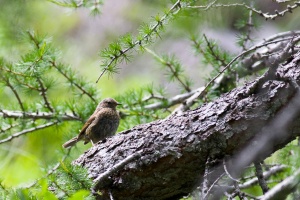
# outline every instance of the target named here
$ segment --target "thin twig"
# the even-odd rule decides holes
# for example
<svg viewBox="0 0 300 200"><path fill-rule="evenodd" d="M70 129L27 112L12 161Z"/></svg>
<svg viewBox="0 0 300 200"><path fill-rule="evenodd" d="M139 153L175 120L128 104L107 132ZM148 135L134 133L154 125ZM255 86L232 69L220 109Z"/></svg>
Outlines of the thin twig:
<svg viewBox="0 0 300 200"><path fill-rule="evenodd" d="M276 10L275 11L276 14L271 15L267 13L265 13L260 10L255 9L255 8L250 6L245 3L241 3L225 4L211 4L203 6L187 6L187 8L200 9L208 10L209 8L228 7L243 7L254 12L255 13L265 18L266 20L271 19L273 20L278 17L283 17L286 13L290 12L290 13L295 9L300 6L300 2L299 1L292 5L293 6L288 5L287 8L280 12Z"/></svg>
<svg viewBox="0 0 300 200"><path fill-rule="evenodd" d="M8 128L2 128L1 126L0 131L0 133L3 133L11 129L13 129L13 128L18 126L22 124L20 123L16 123L18 124L12 124L7 127Z"/></svg>
<svg viewBox="0 0 300 200"><path fill-rule="evenodd" d="M154 25L153 26L151 29L150 33L143 36L142 39L138 40L135 42L129 47L123 50L120 50L120 54L116 56L113 56L110 61L104 68L96 81L96 83L97 83L110 66L129 51L134 48L138 45L141 45L142 42L149 39L149 38L152 34L157 32L158 27L160 27L170 14L170 13L175 14L181 10L181 0L177 0L169 10L161 19L161 20ZM177 8L179 8L175 11L173 11Z"/></svg>
<svg viewBox="0 0 300 200"><path fill-rule="evenodd" d="M204 197L202 198L205 200L208 196L210 193L210 192L212 189L218 182L225 174L225 172L221 174L211 185L207 191Z"/></svg>
<svg viewBox="0 0 300 200"><path fill-rule="evenodd" d="M287 166L285 165L277 165L272 167L267 171L263 172L262 176L263 176L264 179L267 179L273 175L287 169ZM242 189L245 189L250 187L257 183L258 182L258 178L256 177L247 181L242 184L241 184L238 186Z"/></svg>
<svg viewBox="0 0 300 200"><path fill-rule="evenodd" d="M24 130L17 133L13 134L10 136L2 140L0 140L0 144L11 141L12 140L15 138L19 137L20 136L34 131L43 129L54 125L58 123L58 121L54 121L56 122L50 122L46 124L45 124L35 127Z"/></svg>
<svg viewBox="0 0 300 200"><path fill-rule="evenodd" d="M227 169L226 162L224 158L223 160L223 165L224 171L225 171L227 176L232 180L235 182L239 183L240 181L232 177L228 170Z"/></svg>
<svg viewBox="0 0 300 200"><path fill-rule="evenodd" d="M228 69L230 68L230 67L236 60L250 52L251 52L259 48L272 44L288 40L289 39L281 39L275 41L265 42L265 43L260 45L256 45L247 50L242 52L232 59L220 72L207 83L203 90L197 93L190 97L180 106L175 109L172 113L172 114L181 113L191 106L193 101L198 98L201 98L205 93L209 86L221 75ZM299 39L300 38L297 38L297 42ZM273 64L275 65L276 63L274 62ZM296 41L295 39L294 42ZM286 53L285 51L284 53Z"/></svg>
<svg viewBox="0 0 300 200"><path fill-rule="evenodd" d="M264 195L269 189L265 179L264 179L262 166L261 166L260 162L254 162L255 170L258 181L259 184L263 192Z"/></svg>
<svg viewBox="0 0 300 200"><path fill-rule="evenodd" d="M201 93L205 90L205 86L203 86L196 89L186 93L180 94L177 95L168 99L166 99L162 102L158 102L147 105L143 108L152 110L153 109L167 108L175 105L181 103L191 97L193 100L200 97ZM300 31L288 31L290 32L285 32L277 34L274 35L266 39L265 41L258 44L253 47L243 54L246 54L250 52L254 49L259 49L257 48L263 47L270 44L278 43L284 41L290 40L294 37L290 37L288 36L299 35ZM220 84L225 77L221 77L223 78L219 80L220 79L215 78L213 88L217 88L217 85L221 85ZM259 68L253 68L255 69L251 71L254 71L259 70ZM248 58L246 58L247 60L246 62L249 64ZM192 102L191 100L187 102ZM174 110L173 113L175 113ZM289 38L284 38L287 37Z"/></svg>
<svg viewBox="0 0 300 200"><path fill-rule="evenodd" d="M171 98L166 100L167 101L153 103L153 104L146 105L144 108L146 109L150 109L150 110L154 109L158 109L168 107L170 107L183 102L183 101L187 99L196 93L203 90L204 88L205 87L200 87L200 88L193 90L190 92L185 93L181 94L179 94Z"/></svg>
<svg viewBox="0 0 300 200"><path fill-rule="evenodd" d="M148 48L145 48L145 50L157 59L159 60L159 62L168 67L173 75L179 82L187 92L190 92L191 90L184 82L179 76L179 75L175 70L172 64L173 63L168 62L158 55L153 51Z"/></svg>
<svg viewBox="0 0 300 200"><path fill-rule="evenodd" d="M203 177L203 180L201 186L201 196L204 197L203 199L205 199L205 195L206 197L208 193L208 178L209 178L208 176L210 169L209 170L210 166L210 159L212 158L208 157L205 164L205 169Z"/></svg>
<svg viewBox="0 0 300 200"><path fill-rule="evenodd" d="M141 155L142 151L139 151L127 157L123 160L118 163L103 173L99 175L95 180L94 178L95 186L93 188L94 191L96 187L102 182L110 176L126 165L130 162L140 157L141 157Z"/></svg>
<svg viewBox="0 0 300 200"><path fill-rule="evenodd" d="M25 109L23 105L22 101L17 91L14 87L10 82L9 79L0 74L3 80L10 89L11 89L15 96L19 104L22 111L25 112Z"/></svg>
<svg viewBox="0 0 300 200"><path fill-rule="evenodd" d="M285 165L277 165L272 167L267 171L263 172L263 175L264 179L268 179L269 178L273 175L283 171L284 169L285 171L288 167ZM243 183L239 184L239 188L242 189L246 189L251 187L257 184L258 182L258 178L256 177L253 178ZM222 185L215 185L213 189L216 190L225 190L229 192L233 191L235 189L234 186ZM224 174L225 176L225 173Z"/></svg>
<svg viewBox="0 0 300 200"><path fill-rule="evenodd" d="M279 196L280 198L281 199L285 199L290 193L296 189L300 182L300 168L299 168L290 176L284 180L280 183L275 186L271 189L259 199L262 200L268 200L277 199Z"/></svg>
<svg viewBox="0 0 300 200"><path fill-rule="evenodd" d="M251 34L253 27L253 12L251 9L249 12L249 16L247 24L247 29L245 42L244 40L243 45L243 50L246 50L247 48L247 44L248 40L250 43L251 39L250 34ZM251 7L253 7L253 0L251 3Z"/></svg>
<svg viewBox="0 0 300 200"><path fill-rule="evenodd" d="M47 93L47 87L46 89L41 79L39 78L37 78L37 81L40 87L39 89L40 93L40 94L43 98L44 99L45 107L49 109L49 111L54 112L54 110L49 101L47 97L46 91Z"/></svg>
<svg viewBox="0 0 300 200"><path fill-rule="evenodd" d="M81 86L77 83L72 80L63 70L58 67L55 61L50 61L50 62L52 66L53 67L59 71L57 72L59 72L71 83L75 85L73 86L76 86L81 92L82 90L82 93L87 95L93 102L98 103L96 99L87 91Z"/></svg>
<svg viewBox="0 0 300 200"><path fill-rule="evenodd" d="M111 190L109 190L109 192L110 200L114 200Z"/></svg>
<svg viewBox="0 0 300 200"><path fill-rule="evenodd" d="M212 42L209 42L205 34L203 34L203 36L208 48L209 48L209 52L210 51L212 56L213 56L216 61L220 61L222 66L226 66L228 64L224 62L226 61L225 60L219 57L219 55L215 52L214 47L211 43Z"/></svg>
<svg viewBox="0 0 300 200"><path fill-rule="evenodd" d="M66 114L68 113L62 114L56 113L42 112L36 111L38 112L24 112L20 111L2 110L0 108L0 116L2 116L4 118L9 118L16 119L20 118L27 119L34 119L32 120L41 119L45 119L49 120L54 119L59 119L63 121L81 121L83 120L79 117L75 115L71 114Z"/></svg>

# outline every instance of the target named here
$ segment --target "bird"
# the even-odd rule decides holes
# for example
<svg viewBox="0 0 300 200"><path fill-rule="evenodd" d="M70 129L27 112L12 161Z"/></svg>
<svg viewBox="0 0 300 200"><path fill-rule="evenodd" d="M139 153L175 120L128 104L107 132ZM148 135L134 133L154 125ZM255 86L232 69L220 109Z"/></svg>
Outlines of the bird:
<svg viewBox="0 0 300 200"><path fill-rule="evenodd" d="M83 140L85 145L86 144L90 142L94 145L101 140L103 140L109 136L111 136L115 134L117 130L119 125L120 117L116 108L118 105L122 105L114 99L112 98L104 98L98 105L96 109L83 126L78 136L75 137L71 139L62 145L65 148L71 147L73 146L78 142Z"/></svg>

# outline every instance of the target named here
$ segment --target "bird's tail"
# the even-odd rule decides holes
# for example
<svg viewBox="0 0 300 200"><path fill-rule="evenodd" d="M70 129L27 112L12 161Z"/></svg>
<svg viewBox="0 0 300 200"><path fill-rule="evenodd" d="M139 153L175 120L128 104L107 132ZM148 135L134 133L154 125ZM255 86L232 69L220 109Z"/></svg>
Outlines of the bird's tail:
<svg viewBox="0 0 300 200"><path fill-rule="evenodd" d="M77 136L73 138L68 141L62 145L64 148L72 147L73 146L79 141Z"/></svg>

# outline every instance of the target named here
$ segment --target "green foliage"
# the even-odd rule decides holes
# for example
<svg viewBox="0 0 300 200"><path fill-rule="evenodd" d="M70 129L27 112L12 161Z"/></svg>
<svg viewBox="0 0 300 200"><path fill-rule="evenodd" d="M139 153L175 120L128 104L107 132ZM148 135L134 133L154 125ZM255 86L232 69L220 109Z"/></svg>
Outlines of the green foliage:
<svg viewBox="0 0 300 200"><path fill-rule="evenodd" d="M89 190L92 185L92 181L87 178L87 172L83 168L76 166L71 166L70 164L66 164L62 163L60 168L48 177L45 177L48 179L42 179L36 184L27 188L8 189L1 185L0 190L2 197L1 199L5 199L16 200L22 199L26 200L43 199L51 200L64 199L72 200L77 199L87 199L91 200L94 199L91 195Z"/></svg>
<svg viewBox="0 0 300 200"><path fill-rule="evenodd" d="M101 69L102 67L102 72L99 77L97 83L105 72L108 72L110 75L118 72L117 64L124 61L130 61L131 53L134 50L138 50L144 53L144 48L154 42L155 39L160 38L160 32L164 31L164 27L174 16L173 14L177 12L181 9L180 5L180 1L176 2L172 8L165 12L163 16L157 15L148 23L142 24L138 30L139 34L133 39L131 36L125 35L115 42L111 43L108 47L100 52L100 57L102 58Z"/></svg>
<svg viewBox="0 0 300 200"><path fill-rule="evenodd" d="M170 56L166 55L161 56L161 57L154 52L147 48L146 47L147 52L148 52L153 55L156 60L160 63L164 71L166 71L165 75L166 75L169 81L174 82L178 82L184 91L188 92L192 91L191 90L192 81L185 75L184 76L184 71L183 67L174 55Z"/></svg>
<svg viewBox="0 0 300 200"><path fill-rule="evenodd" d="M75 0L46 0L48 1L55 4L59 6L71 8L78 8L82 7L87 8L91 10L91 15L96 16L100 14L101 13L100 9L103 4L103 1L101 0L85 0L81 1Z"/></svg>
<svg viewBox="0 0 300 200"><path fill-rule="evenodd" d="M161 103L167 105L167 99L163 97L166 95L162 87L154 88L153 89L153 85L149 85L136 90L130 90L121 95L117 97L117 102L122 102L123 110L121 108L121 117L127 120L121 120L120 125L120 130L125 130L135 125L146 123L159 119L166 117L170 113L166 110L156 109L148 109L146 106L153 103Z"/></svg>
<svg viewBox="0 0 300 200"><path fill-rule="evenodd" d="M208 39L204 34L203 37L199 38L195 36L191 36L190 38L194 48L194 51L198 54L202 55L203 57L203 64L212 66L213 67L215 71L220 71L221 67L225 67L232 59L232 55L231 57L228 52L225 51L221 48L218 45L214 40Z"/></svg>
<svg viewBox="0 0 300 200"><path fill-rule="evenodd" d="M201 55L203 64L209 67L213 68L208 78L205 79L209 82L213 77L219 76L219 75L223 68L227 66L230 62L232 60L232 56L227 52L218 46L218 44L213 40L209 40L204 34L203 37L190 36L190 39L193 45L194 50L197 55ZM236 75L234 71L230 70L224 73L221 73L226 76L226 80L221 83L218 88L214 89L215 90L208 89L208 93L206 97L206 101L210 101L215 98L220 96L221 94L229 91L236 87ZM231 68L235 68L236 65L232 65Z"/></svg>
<svg viewBox="0 0 300 200"><path fill-rule="evenodd" d="M62 64L57 62L58 51L51 46L51 41L47 38L36 35L30 32L27 32L28 40L32 43L31 51L24 55L18 63L10 64L2 59L0 68L1 74L0 78L4 88L10 89L14 96L20 109L24 112L29 112L30 117L24 116L25 120L20 118L15 120L15 126L13 126L11 119L1 119L3 123L13 127L5 132L8 133L12 133L17 130L22 130L28 126L33 126L29 123L35 115L39 115L39 112L51 112L53 116L50 121L46 118L38 120L38 116L34 122L36 126L41 124L45 124L45 121L59 122L67 112L72 112L74 119L80 120L85 119L98 103L96 100L98 97L95 87L80 77L74 71ZM82 100L80 106L84 102L87 113L75 109L76 107L80 107L77 101L72 100L72 98L79 98ZM58 103L55 93L58 91L65 92L66 96ZM3 101L3 105L8 104L5 109L14 109L15 104L9 104ZM60 75L65 79L65 82L59 83L56 77ZM18 121L23 124L22 128L17 126ZM67 106L61 106L65 101ZM61 87L61 84L66 84L65 87Z"/></svg>
<svg viewBox="0 0 300 200"><path fill-rule="evenodd" d="M105 42L106 47L98 49L101 70L90 70L90 66L80 67L79 72L69 65L71 61L59 50L56 38L26 30L40 30L40 28L25 27L34 20L42 21L43 17L29 15L34 8L30 3L23 8L20 0L14 1L5 0L2 7L7 9L1 14L0 27L0 43L3 47L0 60L0 155L2 159L0 173L4 178L0 182L0 199L94 199L90 192L92 183L84 169L69 164L71 160L76 158L83 150L82 143L71 151L61 151L61 143L78 133L83 123L93 112L100 99L99 87L110 91L110 84L96 85L95 80L81 75L80 72L89 71L93 75L99 75L98 81L105 74L113 78L117 77L117 88L119 93L116 99L124 105L120 110L122 119L119 132L137 125L168 117L178 104L185 104L186 99L191 97L199 87L204 85L205 89L200 98L195 98L189 109L195 108L238 86L238 78L251 79L264 70L253 71L243 67L243 59L256 55L255 48L251 50L254 40L253 33L258 24L267 19L275 19L280 16L284 17L288 11L273 14L261 13L251 5L227 2L183 0L165 2L157 1L142 2L148 10L150 3L155 8L151 15L139 20L142 24L134 24L130 33L123 34L113 42ZM134 62L137 55L148 55L160 65L160 74L166 75L162 82L154 74L152 84L138 83L122 92L119 86L126 81L126 75L145 68L141 66L132 70L121 65ZM278 173L270 178L272 187L299 167L299 146L294 142L276 153L266 162L268 166L283 162L290 167L283 172ZM187 40L187 35L192 35L189 40L190 46L195 52L195 56L203 62L194 64L195 71L188 71L185 63L176 52L167 51L159 55L159 43L170 45L183 38ZM221 46L219 41L212 39L204 33L210 22L212 27L227 27L234 29L237 39L238 48L245 53L238 55ZM47 0L59 6L75 9L86 8L95 18L101 16L103 0ZM244 173L241 183L255 177L254 167L250 166ZM205 69L212 69L203 80L191 78L194 72L201 72ZM261 195L260 188L256 185L242 191L255 195ZM9 54L7 50L11 44L18 45L16 55ZM72 38L80 28L66 32L67 38ZM171 83L176 85L176 92L170 90L166 85ZM264 58L279 53L271 51L263 54ZM57 29L61 30L73 23L69 21ZM29 169L34 169L34 176L26 173ZM13 23L16 15L20 15L20 21ZM25 182L36 180L33 184L24 186ZM165 42L175 34L175 39ZM126 12L131 12L132 4ZM124 14L123 21L128 20ZM100 42L96 37L94 43ZM142 64L150 61L145 59ZM9 15L10 12L18 14ZM122 73L119 77L116 73Z"/></svg>
<svg viewBox="0 0 300 200"><path fill-rule="evenodd" d="M52 173L49 177L48 184L50 189L54 194L60 198L67 199L73 199L80 198L82 199L90 195L89 191L92 185L92 181L88 178L87 177L87 172L82 168L78 166L74 166L69 164L62 163L60 168L53 174Z"/></svg>
<svg viewBox="0 0 300 200"><path fill-rule="evenodd" d="M56 133L64 132L76 134L82 123L91 115L99 101L99 95L94 85L87 81L71 68L59 62L59 58L60 52L52 46L52 42L49 38L30 32L26 32L24 36L30 47L27 53L21 57L19 61L15 62L9 62L2 58L0 64L1 99L0 106L0 112L4 117L0 117L0 141L2 150L0 154L3 160L0 172L10 181L5 180L3 183L10 185L14 182L19 182L19 179L29 180L40 174L39 168L33 161L38 162L41 168L46 158L52 162L58 159L59 155L51 153L56 151L57 147L61 146L62 140L67 134L64 135ZM17 169L21 163L24 170L33 170L38 171L29 179L30 174L22 175L23 172ZM15 192L16 199L20 195L31 199L31 194L21 189ZM5 144L22 137L17 143L13 143L10 146ZM35 156L26 155L28 150L33 151ZM75 125L66 121L78 121ZM10 160L16 156L14 163ZM12 97L6 99L6 94ZM32 131L36 134L29 135ZM60 93L65 95L58 95Z"/></svg>

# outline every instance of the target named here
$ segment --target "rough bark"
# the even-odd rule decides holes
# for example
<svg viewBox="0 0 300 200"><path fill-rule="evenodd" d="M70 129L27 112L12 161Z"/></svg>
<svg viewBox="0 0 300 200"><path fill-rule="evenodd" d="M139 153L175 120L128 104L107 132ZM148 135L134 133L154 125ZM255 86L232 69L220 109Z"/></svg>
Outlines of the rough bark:
<svg viewBox="0 0 300 200"><path fill-rule="evenodd" d="M105 179L97 182L94 189L102 192L104 199L109 199L109 194L115 199L177 199L191 192L200 181L204 173L207 158L215 160L216 167L223 158L233 155L251 142L255 149L255 143L252 139L259 134L266 125L287 106L290 100L296 94L295 83L300 83L299 53L290 62L270 70L258 79L239 88L235 89L212 102L204 105L194 110L188 111L180 115L173 115L166 119L156 121L146 124L139 125L129 130L120 133L93 147L77 159L74 163L87 168L91 178L95 179L100 175L110 170L114 166L130 156L135 155L127 164L121 167ZM289 126L287 137L276 141L268 151L261 152L260 157L255 159L260 160L276 150L281 148L296 137L300 132L299 126L300 118L296 117Z"/></svg>

